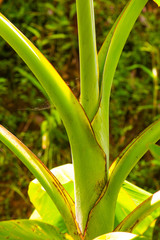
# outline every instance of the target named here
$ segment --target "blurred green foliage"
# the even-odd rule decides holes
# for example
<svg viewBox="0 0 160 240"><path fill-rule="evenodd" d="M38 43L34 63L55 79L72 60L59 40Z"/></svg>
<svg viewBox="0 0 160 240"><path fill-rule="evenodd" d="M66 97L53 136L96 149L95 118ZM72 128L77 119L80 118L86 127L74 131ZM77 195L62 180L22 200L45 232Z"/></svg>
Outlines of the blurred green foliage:
<svg viewBox="0 0 160 240"><path fill-rule="evenodd" d="M158 75L160 71L160 11L155 5L153 1L149 1L136 23L134 28L129 37L121 57L115 77L111 97L110 115L111 141L111 159L113 160L117 155L134 137L154 120L158 118L160 113L159 109L160 99L158 77L156 84L151 76L141 68L131 68L136 64L142 65L151 72L155 67ZM56 111L42 91L40 86L37 86L36 80L27 67L15 52L0 38L0 123L7 127L10 131L16 135L51 168L57 165L71 161L68 142L66 133L62 123ZM77 97L79 96L79 68L76 14L76 9L75 0L30 0L26 1L20 0L0 0L0 11L23 32L43 53L59 72ZM128 0L94 0L95 5L97 44L97 48L99 49L113 23L127 1ZM31 176L24 167L5 147L0 144L0 164L1 168L0 177L2 183L18 182L19 189L23 192L23 185L27 185ZM159 189L158 179L159 175L160 165L151 161L151 157L145 157L130 175L130 179L141 186L147 185L148 190ZM6 210L2 209L10 209L11 202L7 202L7 197L2 205L5 208L0 209L4 219L19 217L18 212L16 217ZM156 101L156 110L155 110L153 101L155 94L157 90ZM16 172L17 178L12 180L12 172ZM17 195L9 200L14 202L17 197ZM4 192L4 186L0 185L0 187ZM11 191L15 193L14 187ZM21 181L19 184L19 177Z"/></svg>

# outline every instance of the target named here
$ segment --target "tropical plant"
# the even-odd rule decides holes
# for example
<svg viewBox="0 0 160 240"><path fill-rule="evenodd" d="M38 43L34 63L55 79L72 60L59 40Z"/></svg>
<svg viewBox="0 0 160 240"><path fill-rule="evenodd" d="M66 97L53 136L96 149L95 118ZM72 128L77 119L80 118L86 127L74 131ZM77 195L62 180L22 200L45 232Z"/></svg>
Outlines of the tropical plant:
<svg viewBox="0 0 160 240"><path fill-rule="evenodd" d="M0 235L1 239L25 239L81 239L85 240L94 239L144 239L151 238L154 219L159 215L160 199L160 190L153 195L124 180L145 153L150 150L155 158L159 158L159 146L154 144L160 139L160 119L145 130L124 149L109 167L109 104L112 82L121 53L128 36L138 16L148 0L130 0L127 4L110 31L97 55L96 43L93 0L76 0L77 9L80 63L80 85L81 92L79 101L54 68L32 43L10 22L0 13L0 34L14 49L26 63L35 75L60 114L68 135L72 152L73 165L66 165L56 168L52 172L24 145L13 135L0 124L0 140L11 149L27 167L37 179L31 182L29 189L30 198L36 208L30 220L4 221L0 223ZM160 4L159 0L155 1Z"/></svg>

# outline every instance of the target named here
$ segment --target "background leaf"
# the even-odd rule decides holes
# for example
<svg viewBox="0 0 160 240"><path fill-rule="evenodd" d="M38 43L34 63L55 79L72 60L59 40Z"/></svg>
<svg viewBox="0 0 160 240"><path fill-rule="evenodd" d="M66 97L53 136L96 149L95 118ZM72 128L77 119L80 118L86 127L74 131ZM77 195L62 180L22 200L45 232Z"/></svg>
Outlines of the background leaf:
<svg viewBox="0 0 160 240"><path fill-rule="evenodd" d="M150 144L149 147L149 149L151 153L156 160L160 160L160 146L156 144Z"/></svg>

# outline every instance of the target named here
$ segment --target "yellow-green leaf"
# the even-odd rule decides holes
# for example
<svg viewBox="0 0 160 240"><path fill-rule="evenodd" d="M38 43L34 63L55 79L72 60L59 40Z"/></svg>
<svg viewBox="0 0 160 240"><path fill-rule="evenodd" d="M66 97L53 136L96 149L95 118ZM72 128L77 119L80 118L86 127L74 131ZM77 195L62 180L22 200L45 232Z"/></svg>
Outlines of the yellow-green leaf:
<svg viewBox="0 0 160 240"><path fill-rule="evenodd" d="M42 186L38 181L39 180L35 179L30 183L28 192L30 199L36 210L35 209L33 213L30 218L30 219L39 220L44 222L55 226L56 227L63 233L67 232L67 228L66 227L63 219L61 215L53 202L45 190ZM51 170L51 171L61 183L68 193L74 198L74 184L73 179L74 179L73 175L74 173L72 164L67 164L55 168Z"/></svg>
<svg viewBox="0 0 160 240"><path fill-rule="evenodd" d="M154 0L155 4L156 2L159 7L160 5L160 0Z"/></svg>
<svg viewBox="0 0 160 240"><path fill-rule="evenodd" d="M44 240L42 239L50 240L54 239L59 240L64 240L68 238L64 237L66 236L62 234L55 228L53 226L42 222L29 220L11 220L9 221L4 221L0 222L0 239L3 240L7 239L10 240L15 240L19 239L28 240L35 240L33 239L40 240Z"/></svg>
<svg viewBox="0 0 160 240"><path fill-rule="evenodd" d="M115 233L110 233L102 235L97 238L93 240L123 240L121 239L126 240L132 240L130 239L138 240L142 239L146 240L144 239L148 240L147 239L141 236L138 236L134 234L123 232L113 232Z"/></svg>

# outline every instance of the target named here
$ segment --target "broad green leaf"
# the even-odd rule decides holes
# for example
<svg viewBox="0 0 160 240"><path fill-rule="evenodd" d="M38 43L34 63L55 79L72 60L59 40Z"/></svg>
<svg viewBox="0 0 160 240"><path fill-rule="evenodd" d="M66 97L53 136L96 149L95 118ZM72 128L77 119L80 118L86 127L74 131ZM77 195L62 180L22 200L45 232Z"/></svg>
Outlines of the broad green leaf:
<svg viewBox="0 0 160 240"><path fill-rule="evenodd" d="M12 240L54 240L52 239L58 240L62 240L67 239L64 234L63 236L57 229L50 225L42 222L29 220L11 220L9 221L4 221L0 222L0 239L3 240L7 240L5 239Z"/></svg>
<svg viewBox="0 0 160 240"><path fill-rule="evenodd" d="M123 184L119 194L116 206L115 223L115 227L134 210L143 202L153 195L152 194L132 184L127 181L126 180ZM135 223L135 227L133 229L133 233L140 235L145 235L146 237L146 229L147 231L147 237L149 233L151 236L152 234L153 228L152 224L157 217L158 217L160 213L159 209L155 208L153 212L152 210L149 216L147 216L147 209L144 210L144 213L146 213L146 218L143 219L143 221L139 221L137 225ZM151 211L152 209L153 211L153 205L152 207ZM139 214L142 216L142 213ZM127 231L129 230L125 230L123 231Z"/></svg>
<svg viewBox="0 0 160 240"><path fill-rule="evenodd" d="M97 142L92 128L86 115L80 104L67 85L53 67L32 43L10 22L0 13L0 35L6 40L28 65L46 91L52 102L56 107L66 128L68 134L71 147L74 166L75 182L75 188L76 204L75 204L77 220L82 232L84 230L88 218L88 214L97 200L106 182L106 158L103 151Z"/></svg>
<svg viewBox="0 0 160 240"><path fill-rule="evenodd" d="M157 192L149 197L134 209L134 211L133 211L116 227L115 231L123 231L134 232L134 233L138 231L141 234L143 234L143 230L142 226L146 227L148 227L144 225L144 220L146 220L146 218L148 215L151 219L151 214L156 210L157 213L156 213L159 217L160 211L160 191ZM139 223L142 223L139 229L137 229L137 225L141 224ZM147 224L150 222L145 221L145 223ZM152 223L154 219L153 218L151 223Z"/></svg>
<svg viewBox="0 0 160 240"><path fill-rule="evenodd" d="M115 233L111 233L105 234L101 236L94 239L95 240L138 240L142 239L146 240L148 239L142 236L137 236L137 235L125 232L113 232Z"/></svg>
<svg viewBox="0 0 160 240"><path fill-rule="evenodd" d="M38 181L37 178L30 183L28 193L31 201L36 209L31 216L30 219L40 220L55 226L59 228L60 231L64 233L68 231L62 217L54 203L53 203L45 190ZM74 181L73 173L74 175L73 169L73 165L71 164L67 164L59 167L57 167L51 170L51 171L61 183L63 186L71 196L73 199L74 197L74 184L73 179Z"/></svg>
<svg viewBox="0 0 160 240"><path fill-rule="evenodd" d="M45 191L37 180L33 180L30 184L29 189L29 194L31 202L32 202L39 214L34 211L35 217L31 215L31 219L39 219L47 223L52 224L60 229L61 232L65 232L66 230L63 220L61 216ZM148 192L132 184L127 181L126 180L123 184L119 194L116 206L115 221L115 227L132 211L141 203L148 198L148 197L152 195ZM73 180L74 182L73 171L73 164L68 164L53 169L51 170L72 197L74 197L74 187ZM144 220L143 225L136 227L136 234L141 234L145 232L148 227L154 220L156 216L152 215L148 219ZM52 217L54 214L54 218Z"/></svg>
<svg viewBox="0 0 160 240"><path fill-rule="evenodd" d="M48 195L40 185L37 180L33 180L30 184L29 189L29 194L31 201L40 214L40 216L35 210L30 219L40 220L52 224L60 229L61 232L67 232L62 218L58 211L57 212L55 205L51 201ZM127 181L126 180L123 184L119 194L116 206L115 221L115 227L129 214L141 203L152 195L150 193L142 189ZM72 197L74 194L74 188L73 179L74 181L73 172L73 164L68 164L53 169L51 170ZM159 211L157 211L145 219L134 229L134 233L139 234L143 234L149 227L154 220L159 214ZM151 231L153 230L151 227ZM54 219L53 217L54 214Z"/></svg>
<svg viewBox="0 0 160 240"><path fill-rule="evenodd" d="M77 11L78 33L79 42L80 64L80 89L81 93L80 97L80 101L86 113L90 120L92 120L96 112L98 107L99 97L98 64L97 55L96 43L95 28L94 11L93 0L76 0Z"/></svg>
<svg viewBox="0 0 160 240"><path fill-rule="evenodd" d="M115 222L115 227L132 211L141 203L148 198L148 197L152 195L148 192L142 189L127 181L125 181L122 185L122 186L119 193L116 205Z"/></svg>
<svg viewBox="0 0 160 240"><path fill-rule="evenodd" d="M156 3L157 3L158 6L160 6L160 0L152 0Z"/></svg>

